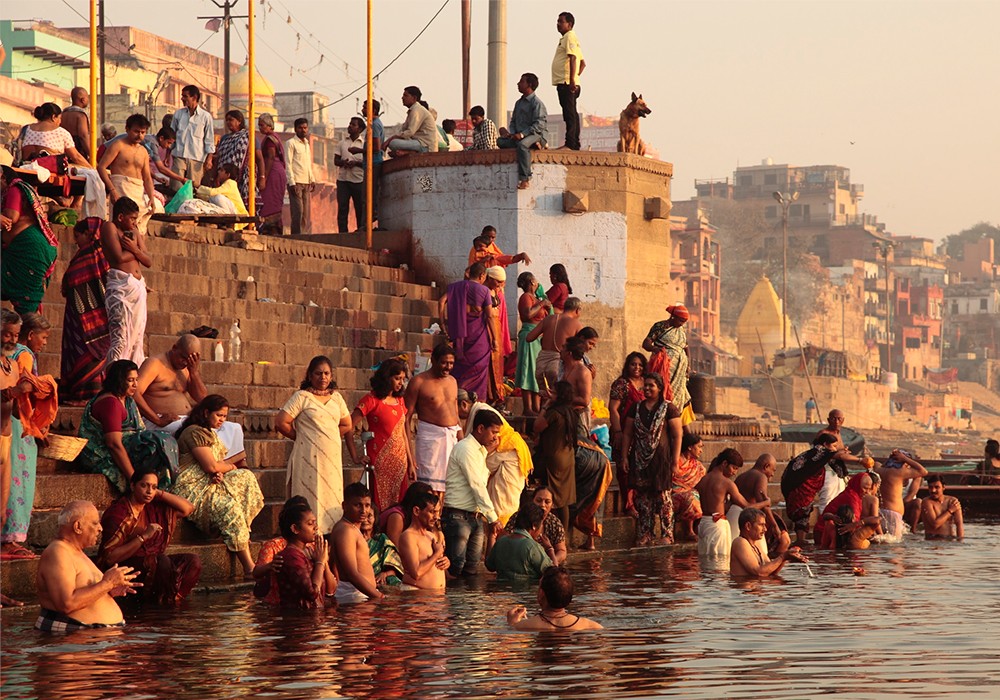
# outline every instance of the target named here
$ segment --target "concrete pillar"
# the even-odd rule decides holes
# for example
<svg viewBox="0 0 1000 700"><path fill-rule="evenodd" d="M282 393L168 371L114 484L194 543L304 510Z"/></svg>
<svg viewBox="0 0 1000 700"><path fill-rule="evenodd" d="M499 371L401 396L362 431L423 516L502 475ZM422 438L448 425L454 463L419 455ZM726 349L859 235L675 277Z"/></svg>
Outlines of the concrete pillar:
<svg viewBox="0 0 1000 700"><path fill-rule="evenodd" d="M506 28L506 14L507 4L506 0L489 0L488 43L488 72L487 117L493 121L499 127L507 125L506 115L507 111L506 100L506 53L507 49Z"/></svg>

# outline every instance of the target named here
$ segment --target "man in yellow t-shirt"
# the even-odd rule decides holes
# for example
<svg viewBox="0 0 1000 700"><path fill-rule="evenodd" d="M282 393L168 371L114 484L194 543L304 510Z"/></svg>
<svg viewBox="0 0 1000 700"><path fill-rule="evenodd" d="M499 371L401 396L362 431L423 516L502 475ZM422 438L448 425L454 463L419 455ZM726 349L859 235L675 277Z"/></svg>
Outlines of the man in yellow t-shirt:
<svg viewBox="0 0 1000 700"><path fill-rule="evenodd" d="M566 138L564 148L572 150L580 150L580 117L576 106L580 91L579 77L586 66L578 39L574 31L575 19L570 12L562 12L557 19L556 28L562 36L557 46L552 66L552 83L556 88L566 127Z"/></svg>

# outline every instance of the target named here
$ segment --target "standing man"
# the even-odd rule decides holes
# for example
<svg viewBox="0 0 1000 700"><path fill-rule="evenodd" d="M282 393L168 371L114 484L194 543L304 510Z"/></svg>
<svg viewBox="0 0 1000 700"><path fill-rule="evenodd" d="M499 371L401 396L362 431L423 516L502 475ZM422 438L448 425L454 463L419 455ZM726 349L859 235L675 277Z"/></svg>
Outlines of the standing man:
<svg viewBox="0 0 1000 700"><path fill-rule="evenodd" d="M434 118L429 111L421 104L422 94L421 90L415 86L408 86L404 89L401 100L408 111L401 131L387 140L384 145L385 150L392 144L393 151L400 155L412 153L424 153L437 150L438 134Z"/></svg>
<svg viewBox="0 0 1000 700"><path fill-rule="evenodd" d="M706 474L696 486L702 505L703 515L698 528L698 549L700 557L729 558L732 541L732 532L726 516L729 508L735 506L745 509L759 507L758 503L749 504L739 491L733 480L734 475L743 465L742 455L734 448L728 448L719 453L711 463Z"/></svg>
<svg viewBox="0 0 1000 700"><path fill-rule="evenodd" d="M577 297L570 297L565 301L563 314L550 314L527 335L526 342L532 342L541 336L541 349L536 360L536 378L539 385L544 391L552 391L559 377L561 356L566 340L574 336L583 328L580 318L582 303Z"/></svg>
<svg viewBox="0 0 1000 700"><path fill-rule="evenodd" d="M438 496L445 491L448 461L451 453L458 440L460 429L457 399L458 385L451 373L455 363L455 350L449 345L437 345L433 351L431 368L414 376L408 385L404 399L408 416L417 416L417 424L415 444L415 459L417 466L417 480L429 484Z"/></svg>
<svg viewBox="0 0 1000 700"><path fill-rule="evenodd" d="M851 454L843 441L841 431L845 421L845 415L840 409L832 409L828 415L828 425L817 433L817 437L826 434L833 436L836 440L831 447L836 451L840 452L837 459L831 460L824 466L825 479L822 487L817 495L817 506L821 514L828 504L846 488L847 462L860 463L862 459Z"/></svg>
<svg viewBox="0 0 1000 700"><path fill-rule="evenodd" d="M372 110L372 119L366 132L366 138L372 142L372 222L377 221L379 217L378 210L380 178L384 159L383 144L385 137L384 126L380 117L380 103L377 99L371 102ZM366 153L365 148L358 149L353 147L349 150L352 155L361 155L363 159ZM358 221L359 228L366 226L367 222Z"/></svg>
<svg viewBox="0 0 1000 700"><path fill-rule="evenodd" d="M486 117L484 108L478 105L471 108L469 114L470 120L474 128L473 135L473 143L469 150L498 150L497 141L499 137L499 132L494 122Z"/></svg>
<svg viewBox="0 0 1000 700"><path fill-rule="evenodd" d="M734 481L741 494L747 502L756 502L759 510L764 514L766 525L765 539L766 549L765 553L776 556L787 550L790 545L790 539L783 521L775 517L770 507L770 500L768 494L768 485L776 472L777 465L775 457L768 453L762 453L757 459L751 469L736 477ZM733 507L727 514L732 534L742 531L739 521L742 512Z"/></svg>
<svg viewBox="0 0 1000 700"><path fill-rule="evenodd" d="M336 524L330 534L332 558L336 565L339 581L336 591L336 599L339 604L383 599L385 594L378 590L376 579L370 557L368 544L359 527L371 514L371 497L368 488L360 483L351 483L344 489L343 516Z"/></svg>
<svg viewBox="0 0 1000 700"><path fill-rule="evenodd" d="M817 404L814 397L810 397L805 403L806 418L806 422L811 424L816 416L817 410Z"/></svg>
<svg viewBox="0 0 1000 700"><path fill-rule="evenodd" d="M73 138L75 147L85 159L90 160L90 135L89 114L87 110L89 103L89 92L82 87L77 86L71 90L71 105L64 109L62 113L61 126L68 131Z"/></svg>
<svg viewBox="0 0 1000 700"><path fill-rule="evenodd" d="M580 118L577 108L577 101L580 94L579 77L586 65L579 42L574 30L575 17L570 12L563 12L558 15L556 26L557 30L562 36L557 46L552 65L552 83L556 88L566 127L566 136L564 148L571 150L580 150Z"/></svg>
<svg viewBox="0 0 1000 700"><path fill-rule="evenodd" d="M174 113L171 124L176 136L173 152L174 170L182 176L194 181L195 186L200 186L204 171L212 168L215 149L214 124L212 115L200 107L200 91L195 85L187 85L182 90L181 96L183 108ZM179 190L182 182L173 180L173 191Z"/></svg>
<svg viewBox="0 0 1000 700"><path fill-rule="evenodd" d="M153 182L151 174L149 152L144 142L150 123L146 117L140 114L133 114L126 120L126 134L110 141L99 162L97 169L110 197L112 205L121 197L127 197L140 205L140 213L137 223L137 231L146 235L148 222L153 212L155 199Z"/></svg>
<svg viewBox="0 0 1000 700"><path fill-rule="evenodd" d="M492 411L480 410L473 420L472 433L459 442L452 451L447 466L447 482L441 521L445 539L445 552L450 564L448 571L452 577L477 574L484 548L485 534L483 519L493 530L494 536L502 535L503 528L489 495L487 484L489 473L486 461L488 450L496 445L502 422L500 415Z"/></svg>
<svg viewBox="0 0 1000 700"><path fill-rule="evenodd" d="M315 179L313 175L311 141L309 134L309 122L304 118L297 118L294 123L295 137L286 141L286 150L288 162L288 185L291 219L291 234L311 233L310 208L310 195L315 189Z"/></svg>
<svg viewBox="0 0 1000 700"><path fill-rule="evenodd" d="M904 532L904 521L914 522L914 518L907 511L914 510L919 512L920 500L914 496L919 489L922 478L928 476L928 470L903 450L894 449L883 466L875 468L874 472L880 476L880 514L885 541L901 542ZM905 489L907 480L912 483Z"/></svg>
<svg viewBox="0 0 1000 700"><path fill-rule="evenodd" d="M364 156L353 155L353 150L364 150L364 139L362 135L365 130L364 121L359 117L352 117L349 123L347 136L338 143L334 160L338 170L337 180L338 230L341 234L349 231L348 221L351 202L353 199L357 229L360 229L364 210Z"/></svg>
<svg viewBox="0 0 1000 700"><path fill-rule="evenodd" d="M140 267L151 268L152 261L145 244L145 236L137 230L139 206L128 197L119 197L113 205L113 220L101 224L101 243L110 268L107 273L105 302L108 318L110 345L108 352L108 364L120 359L130 359L140 367L145 359L143 340L147 314L147 291Z"/></svg>
<svg viewBox="0 0 1000 700"><path fill-rule="evenodd" d="M537 143L546 144L548 139L547 122L547 110L536 93L539 81L535 74L525 73L518 79L517 88L522 96L514 105L509 128L501 128L497 145L500 149L517 148L517 153L519 180L518 189L528 189L531 177L531 158L530 149Z"/></svg>
<svg viewBox="0 0 1000 700"><path fill-rule="evenodd" d="M404 569L403 582L420 589L443 591L446 583L445 571L450 567L450 562L444 553L445 545L443 534L436 527L439 517L440 501L434 493L418 493L408 505L410 509L411 525L401 534L398 548Z"/></svg>

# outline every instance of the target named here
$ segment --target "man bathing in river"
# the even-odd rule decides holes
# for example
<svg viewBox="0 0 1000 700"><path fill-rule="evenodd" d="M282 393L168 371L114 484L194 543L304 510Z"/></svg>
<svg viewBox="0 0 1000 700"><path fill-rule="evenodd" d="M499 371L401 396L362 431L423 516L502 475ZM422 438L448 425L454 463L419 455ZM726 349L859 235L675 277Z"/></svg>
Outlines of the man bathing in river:
<svg viewBox="0 0 1000 700"><path fill-rule="evenodd" d="M877 468L873 471L881 477L880 492L881 500L879 513L881 518L883 531L883 541L900 542L904 533L904 521L914 523L916 518L907 518L908 510L920 511L920 499L914 498L922 479L928 475L928 470L902 450L893 450L883 466ZM911 482L904 497L904 488L907 481Z"/></svg>
<svg viewBox="0 0 1000 700"><path fill-rule="evenodd" d="M961 504L955 497L944 495L945 487L939 474L931 474L927 479L929 496L922 501L921 518L924 524L927 539L956 539L961 540L964 536L964 522Z"/></svg>
<svg viewBox="0 0 1000 700"><path fill-rule="evenodd" d="M438 345L433 351L431 368L414 376L407 388L404 401L408 415L417 417L417 424L414 455L417 467L417 479L430 485L439 496L444 492L448 461L452 450L457 443L461 430L459 423L457 399L458 385L451 372L455 364L455 350L447 345Z"/></svg>
<svg viewBox="0 0 1000 700"><path fill-rule="evenodd" d="M566 609L572 600L574 590L573 583L568 571L563 566L553 566L546 569L542 575L536 597L540 609L537 615L528 618L525 606L516 606L507 612L508 625L519 631L542 631L565 630L570 631L604 629L598 622L570 613Z"/></svg>
<svg viewBox="0 0 1000 700"><path fill-rule="evenodd" d="M776 518L771 510L768 492L768 484L775 474L777 465L774 456L768 453L763 453L757 459L751 469L736 477L734 481L740 493L747 502L758 502L758 508L764 513L766 522L766 553L776 557L789 548L790 538L784 523L780 518ZM733 518L736 509L732 507L727 515L733 535L742 531L738 521L739 513Z"/></svg>
<svg viewBox="0 0 1000 700"><path fill-rule="evenodd" d="M371 511L371 499L369 489L361 483L353 483L344 488L343 517L334 527L330 535L334 560L337 568L336 574L339 580L336 591L337 603L363 602L368 599L382 599L385 595L379 591L370 558L369 546L360 529L361 524Z"/></svg>
<svg viewBox="0 0 1000 700"><path fill-rule="evenodd" d="M35 580L41 611L34 627L42 631L67 632L81 629L124 626L122 611L113 598L135 593L140 584L133 582L138 575L131 567L114 565L102 574L83 550L95 547L102 531L98 510L91 502L78 500L67 504L59 514L57 538L47 546L40 559Z"/></svg>
<svg viewBox="0 0 1000 700"><path fill-rule="evenodd" d="M806 558L801 555L797 547L789 548L773 559L768 558L764 537L767 526L765 512L756 508L746 508L739 514L739 536L732 542L730 560L730 574L737 577L765 578L776 575L788 561L807 562Z"/></svg>
<svg viewBox="0 0 1000 700"><path fill-rule="evenodd" d="M400 538L399 551L404 569L403 582L417 588L444 591L446 583L446 572L451 563L444 553L445 543L443 534L436 526L439 519L440 502L436 493L417 493L413 498L409 527L404 530Z"/></svg>
<svg viewBox="0 0 1000 700"><path fill-rule="evenodd" d="M733 480L738 469L743 466L743 459L739 452L731 447L721 451L711 463L706 474L696 486L702 506L703 515L698 528L698 550L701 557L725 558L729 556L732 539L732 531L726 517L729 507L750 508L760 507L759 503L750 503L742 496Z"/></svg>

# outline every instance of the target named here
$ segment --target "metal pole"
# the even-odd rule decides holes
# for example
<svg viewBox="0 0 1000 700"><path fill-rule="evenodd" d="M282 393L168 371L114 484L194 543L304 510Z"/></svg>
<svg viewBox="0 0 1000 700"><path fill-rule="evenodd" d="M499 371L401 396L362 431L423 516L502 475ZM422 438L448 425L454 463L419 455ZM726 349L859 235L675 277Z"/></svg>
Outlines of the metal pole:
<svg viewBox="0 0 1000 700"><path fill-rule="evenodd" d="M887 361L886 372L891 372L891 354L892 348L891 325L891 317L892 311L888 256L890 248L887 244L883 250L884 260L884 266L886 278L886 322L887 344Z"/></svg>
<svg viewBox="0 0 1000 700"><path fill-rule="evenodd" d="M800 352L803 359L803 366L810 392L816 405L817 415L822 415L819 403L816 397L817 395L811 381L811 376L808 367L808 362L796 327L793 325L793 329Z"/></svg>
<svg viewBox="0 0 1000 700"><path fill-rule="evenodd" d="M759 329L755 329L758 339L759 346L761 350L764 362L765 368L774 402L775 411L780 427L782 426L782 421L779 403L772 376L770 371L766 370L767 366L767 358L762 341L761 335Z"/></svg>
<svg viewBox="0 0 1000 700"><path fill-rule="evenodd" d="M788 306L787 283L787 253L788 239L787 235L788 213L789 201L782 201L783 246L782 267L783 265L782 304L782 350L787 349L787 316Z"/></svg>
<svg viewBox="0 0 1000 700"><path fill-rule="evenodd" d="M89 119L90 123L90 158L91 166L96 168L97 162L97 116L96 107L93 101L97 91L97 70L99 61L97 43L97 0L90 0L90 93L91 99Z"/></svg>
<svg viewBox="0 0 1000 700"><path fill-rule="evenodd" d="M371 132L373 117L373 0L367 0L367 101L365 110L368 133L365 146L365 167L366 171L365 186L365 215L366 249L371 251L373 244L373 147Z"/></svg>
<svg viewBox="0 0 1000 700"><path fill-rule="evenodd" d="M230 111L230 77L231 73L230 50L230 35L231 15L230 11L232 6L231 0L227 0L223 6L224 14L223 20L224 24L224 107L223 115ZM250 0L251 5L254 0Z"/></svg>
<svg viewBox="0 0 1000 700"><path fill-rule="evenodd" d="M471 65L470 55L471 51L471 0L462 0L461 7L462 78L463 111L462 118L467 120L471 104L471 85L470 81Z"/></svg>
<svg viewBox="0 0 1000 700"><path fill-rule="evenodd" d="M105 52L106 40L105 33L104 0L100 0L99 3L99 60L100 82L100 115L99 119L102 124L106 121L105 98L106 89L105 74ZM92 101L91 109L93 112L93 92L90 100Z"/></svg>
<svg viewBox="0 0 1000 700"><path fill-rule="evenodd" d="M248 66L249 70L248 77L248 129L249 141L248 164L249 195L248 212L251 217L256 216L255 188L256 180L256 149L255 136L256 128L254 108L255 96L255 59L254 0L248 0ZM255 223L250 226L255 228Z"/></svg>

